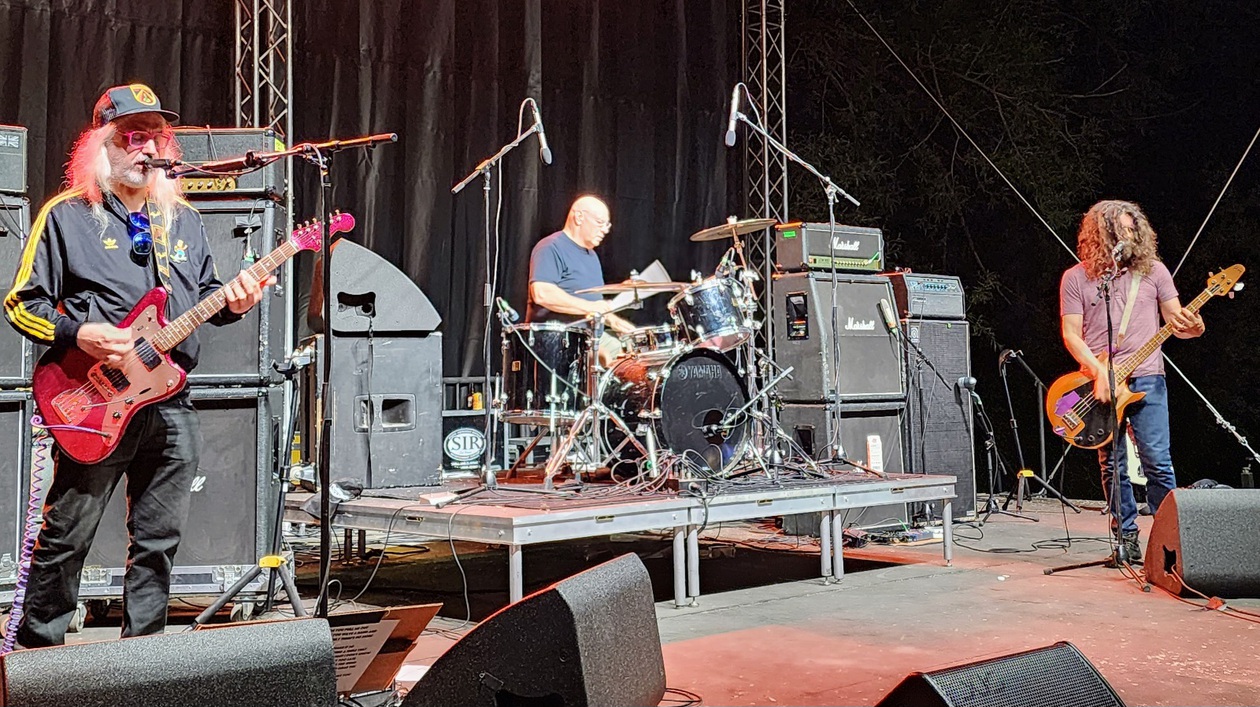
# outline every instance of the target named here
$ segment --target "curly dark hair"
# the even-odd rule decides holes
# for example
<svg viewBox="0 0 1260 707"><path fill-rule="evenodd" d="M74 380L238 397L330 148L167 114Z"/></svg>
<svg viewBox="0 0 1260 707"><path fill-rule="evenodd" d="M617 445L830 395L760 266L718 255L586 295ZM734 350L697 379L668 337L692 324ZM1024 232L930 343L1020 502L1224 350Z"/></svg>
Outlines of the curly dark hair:
<svg viewBox="0 0 1260 707"><path fill-rule="evenodd" d="M1121 224L1121 217L1126 214L1132 218L1135 227L1123 238L1129 242L1126 264L1131 271L1144 275L1149 274L1152 266L1159 258L1157 251L1157 236L1145 214L1136 203L1116 200L1104 200L1093 205L1083 217L1079 231L1077 253L1091 279L1099 277L1112 266L1112 252L1119 239L1118 235L1124 228Z"/></svg>

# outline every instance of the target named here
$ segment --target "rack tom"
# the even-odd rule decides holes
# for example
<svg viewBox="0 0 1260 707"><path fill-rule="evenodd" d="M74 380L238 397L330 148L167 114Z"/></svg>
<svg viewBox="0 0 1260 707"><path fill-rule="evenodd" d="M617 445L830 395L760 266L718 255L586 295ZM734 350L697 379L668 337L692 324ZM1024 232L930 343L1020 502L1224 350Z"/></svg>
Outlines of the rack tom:
<svg viewBox="0 0 1260 707"><path fill-rule="evenodd" d="M728 351L746 342L753 335L753 325L743 306L749 295L747 288L738 281L730 278L709 277L693 285L677 295L669 302L668 308L684 340L699 347Z"/></svg>

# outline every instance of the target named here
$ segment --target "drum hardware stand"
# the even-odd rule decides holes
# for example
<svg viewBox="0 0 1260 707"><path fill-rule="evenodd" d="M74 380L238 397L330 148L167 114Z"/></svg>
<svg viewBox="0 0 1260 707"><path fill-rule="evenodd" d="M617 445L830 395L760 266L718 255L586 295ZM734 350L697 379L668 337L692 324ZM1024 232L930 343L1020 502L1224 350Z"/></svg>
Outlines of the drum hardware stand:
<svg viewBox="0 0 1260 707"><path fill-rule="evenodd" d="M1003 512L1007 510L1012 500L1016 500L1015 511L1023 512L1022 504L1026 494L1026 487L1030 480L1040 485L1042 493L1052 495L1065 505L1079 514L1081 510L1032 470L1027 468L1024 457L1006 371L1007 360L1012 357L1016 358L1028 368L1017 352L1007 350L999 359L999 369L1010 416L1010 422L1019 464L1019 469L1015 488L1009 491L1002 507ZM1045 415L1038 415L1042 428L1042 457L1043 471L1045 462L1044 431ZM1034 379L1041 390L1040 379L1028 369Z"/></svg>
<svg viewBox="0 0 1260 707"><path fill-rule="evenodd" d="M611 420L625 435L627 440L642 454L646 457L654 470L657 466L655 449L650 450L637 441L633 431L620 416L602 403L600 375L602 369L598 364L600 340L604 332L604 313L594 313L587 316L592 322L592 344L590 350L591 361L588 367L588 389L592 394L588 396L588 403L574 421L568 433L552 451L544 472L544 490L552 490L555 477L566 462L566 458L581 434L587 433L589 442L590 459L597 462L601 459L602 437L600 422L601 418ZM586 433L588 424L591 429ZM653 441L650 446L656 447Z"/></svg>

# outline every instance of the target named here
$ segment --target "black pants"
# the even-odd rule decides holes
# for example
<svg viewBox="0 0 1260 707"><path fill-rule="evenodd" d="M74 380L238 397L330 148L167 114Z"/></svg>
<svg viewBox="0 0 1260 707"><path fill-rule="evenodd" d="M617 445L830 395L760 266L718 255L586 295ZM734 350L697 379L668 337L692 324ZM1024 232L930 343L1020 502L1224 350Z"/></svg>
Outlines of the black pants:
<svg viewBox="0 0 1260 707"><path fill-rule="evenodd" d="M124 585L122 637L160 633L165 627L173 561L189 506L192 480L197 470L200 437L198 416L186 395L144 408L133 418L114 453L101 462L86 466L58 453L53 481L44 506L44 520L32 558L23 617L15 639L26 648L64 644L66 630L77 606L81 571L104 510L119 480L126 474L127 524L130 539Z"/></svg>

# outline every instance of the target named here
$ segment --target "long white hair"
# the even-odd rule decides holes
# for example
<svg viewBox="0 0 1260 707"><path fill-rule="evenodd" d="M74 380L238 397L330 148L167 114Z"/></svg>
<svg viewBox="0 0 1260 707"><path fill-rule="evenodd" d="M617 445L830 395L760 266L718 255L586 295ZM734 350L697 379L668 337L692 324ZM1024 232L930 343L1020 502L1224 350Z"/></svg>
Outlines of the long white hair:
<svg viewBox="0 0 1260 707"><path fill-rule="evenodd" d="M116 133L116 128L111 122L101 127L87 130L79 136L71 153L66 172L66 189L79 192L92 206L93 215L104 231L107 222L103 206L104 195L113 191L110 184L111 168L108 153L108 143ZM182 198L182 190L178 181L169 178L160 170L152 170L149 175L149 194L162 212L168 230L173 228L177 213L177 207ZM162 159L178 159L181 153L176 140L171 139L159 155Z"/></svg>

